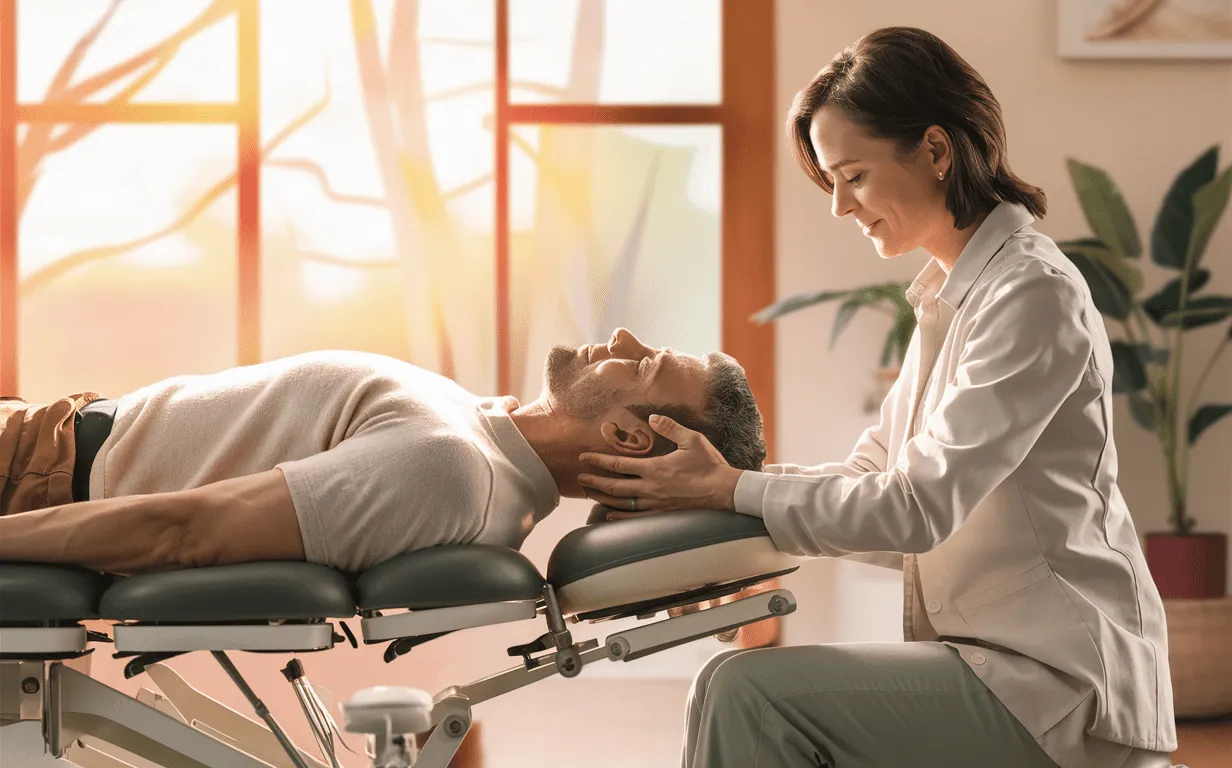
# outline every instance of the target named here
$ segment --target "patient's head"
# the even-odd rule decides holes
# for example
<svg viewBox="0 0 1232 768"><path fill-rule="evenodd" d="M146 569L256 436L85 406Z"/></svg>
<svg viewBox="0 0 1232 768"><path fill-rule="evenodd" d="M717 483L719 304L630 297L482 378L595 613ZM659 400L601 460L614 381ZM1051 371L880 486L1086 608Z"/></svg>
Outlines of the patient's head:
<svg viewBox="0 0 1232 768"><path fill-rule="evenodd" d="M647 345L623 327L615 331L607 344L552 348L545 363L544 390L537 402L556 420L559 460L569 460L585 449L635 457L647 457L671 452L677 446L649 428L648 417L658 412L706 436L734 468L760 470L766 454L762 420L741 365L728 355L715 352L703 358ZM560 477L562 494L572 490Z"/></svg>

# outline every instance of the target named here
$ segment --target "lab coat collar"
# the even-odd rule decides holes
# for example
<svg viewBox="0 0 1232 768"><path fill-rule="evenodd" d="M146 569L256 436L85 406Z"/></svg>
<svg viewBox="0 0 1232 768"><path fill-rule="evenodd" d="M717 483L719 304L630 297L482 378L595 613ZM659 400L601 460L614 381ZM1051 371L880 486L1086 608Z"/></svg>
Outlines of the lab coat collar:
<svg viewBox="0 0 1232 768"><path fill-rule="evenodd" d="M1012 235L1035 221L1034 217L1025 207L1014 203L1002 202L990 212L964 248L948 276L936 260L932 258L919 274L906 293L906 297L913 307L918 307L926 293L933 293L952 310L956 311L961 305L975 281L994 256Z"/></svg>

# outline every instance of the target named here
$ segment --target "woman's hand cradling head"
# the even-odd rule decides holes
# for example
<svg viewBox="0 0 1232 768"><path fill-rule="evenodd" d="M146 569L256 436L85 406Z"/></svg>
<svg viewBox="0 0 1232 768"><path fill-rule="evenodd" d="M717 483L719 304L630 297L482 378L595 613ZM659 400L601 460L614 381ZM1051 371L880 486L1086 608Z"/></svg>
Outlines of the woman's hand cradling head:
<svg viewBox="0 0 1232 768"><path fill-rule="evenodd" d="M650 458L636 458L594 453L581 454L580 461L626 477L611 477L583 473L577 478L588 498L620 512L609 513L608 519L619 519L643 514L688 509L734 510L734 492L742 470L731 467L704 435L686 428L669 418L656 415L649 418L650 427L679 447L669 454Z"/></svg>

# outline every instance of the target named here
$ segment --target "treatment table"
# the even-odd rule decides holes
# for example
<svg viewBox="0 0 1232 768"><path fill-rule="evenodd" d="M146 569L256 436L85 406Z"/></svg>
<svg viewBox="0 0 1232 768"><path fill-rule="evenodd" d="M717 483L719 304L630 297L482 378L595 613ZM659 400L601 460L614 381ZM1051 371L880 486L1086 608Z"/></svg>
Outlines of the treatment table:
<svg viewBox="0 0 1232 768"><path fill-rule="evenodd" d="M356 575L304 562L258 562L118 578L68 565L0 562L0 765L53 767L61 757L84 768L337 768L334 720L296 658L281 671L292 685L317 741L318 755L293 744L226 655L230 651L299 653L332 650L338 640L359 647L345 620L358 616L364 644L386 644L385 661L391 663L418 645L459 630L543 616L546 632L507 651L522 662L510 669L466 685L449 687L434 696L406 686L378 686L360 691L342 706L347 731L367 735L369 756L375 768L446 768L470 728L472 706L554 674L572 678L596 660L628 661L796 609L793 594L781 588L690 613L653 620L660 612L728 595L796 569L802 559L777 551L760 519L729 512L695 510L587 525L567 533L552 551L545 578L520 551L492 545L443 545L401 555ZM193 651L209 651L239 687L265 725L255 722L195 690L161 661ZM113 639L85 629L81 620L114 619L114 657L128 659L125 676L147 675L161 690L142 689L134 699L62 664ZM574 641L566 623L631 617L646 622L599 640ZM411 736L433 730L420 751Z"/></svg>

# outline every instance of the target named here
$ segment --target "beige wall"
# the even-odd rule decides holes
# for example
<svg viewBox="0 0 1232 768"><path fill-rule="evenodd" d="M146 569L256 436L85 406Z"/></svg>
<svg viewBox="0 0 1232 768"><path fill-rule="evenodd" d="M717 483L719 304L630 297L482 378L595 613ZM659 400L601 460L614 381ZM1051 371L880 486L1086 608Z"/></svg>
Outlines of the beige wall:
<svg viewBox="0 0 1232 768"><path fill-rule="evenodd" d="M1003 107L1012 166L1019 175L1046 190L1051 208L1037 228L1058 239L1090 234L1068 179L1065 162L1068 156L1105 168L1118 183L1146 239L1161 199L1176 173L1212 143L1222 143L1222 168L1232 161L1232 62L1068 61L1057 56L1057 0L1013 0L979 4L963 0L883 0L874 4L778 0L779 112L785 115L795 93L839 50L865 33L886 25L920 26L940 35L983 75ZM870 419L860 411L887 326L872 315L852 322L831 353L825 347L835 308L806 311L778 322L778 460L807 464L842 459ZM889 262L881 260L854 224L829 215L829 198L806 179L781 139L778 157L778 283L781 297L807 288L847 288L877 281L912 279L926 260L912 253ZM896 573L856 564L816 561L788 579L802 606L786 623L789 643L902 639L898 608L901 592ZM1120 397L1114 423L1122 486L1140 534L1166 528L1167 500L1163 467L1154 437L1133 424ZM1201 530L1232 531L1232 422L1222 422L1206 434L1191 455L1191 508ZM1207 290L1232 294L1232 215L1226 214L1205 256L1215 272ZM1192 382L1208 359L1220 334L1201 330L1186 334L1185 372ZM1232 354L1225 353L1205 386L1206 402L1232 402ZM1146 290L1154 291L1173 275L1144 261Z"/></svg>
<svg viewBox="0 0 1232 768"><path fill-rule="evenodd" d="M984 75L1004 107L1014 169L1048 191L1052 212L1040 229L1058 238L1088 233L1066 175L1064 160L1069 155L1106 168L1114 175L1145 232L1175 171L1212 143L1224 143L1226 164L1232 157L1232 63L1065 62L1056 55L1056 9L1053 0L1000 0L996 2L893 0L868 3L779 0L779 112L784 115L794 93L844 45L880 25L905 24L927 27L947 40ZM540 683L479 708L489 768L623 765L668 766L676 761L686 680L678 673L675 680L583 679ZM834 308L823 308L780 321L778 338L779 460L808 464L840 459L870 419L861 410L884 330L875 317L858 318L831 353L824 348ZM852 224L831 218L826 197L795 168L780 138L778 180L778 286L782 296L807 287L850 287L874 281L911 279L924 262L917 254L884 263ZM380 661L381 646L302 656L311 678L344 698L355 688L383 682L416 684L433 691L510 666L504 647L533 639L542 625L526 622L464 633L429 644L389 666ZM786 579L799 598L800 609L785 622L790 643L901 639L898 574L852 564L816 561ZM1132 424L1121 403L1116 422L1124 489L1141 532L1163 528L1166 505L1163 478L1152 438ZM1212 429L1194 456L1192 506L1203 530L1232 530L1232 421ZM236 653L237 663L298 741L312 743L278 670L286 659ZM242 699L209 657L172 662L211 695L245 711ZM534 533L526 550L541 569L554 540L581 521L585 511L571 505ZM1232 223L1225 219L1206 257L1220 265L1210 289L1232 294ZM1211 398L1232 401L1232 355L1227 355L1212 378ZM119 679L120 664L104 657L96 663L103 678L133 693L141 682ZM1190 370L1209 355L1213 334L1190 334ZM1165 276L1147 266L1147 287L1159 286ZM581 636L601 636L607 627L580 627ZM636 662L623 669L631 676L647 668Z"/></svg>

